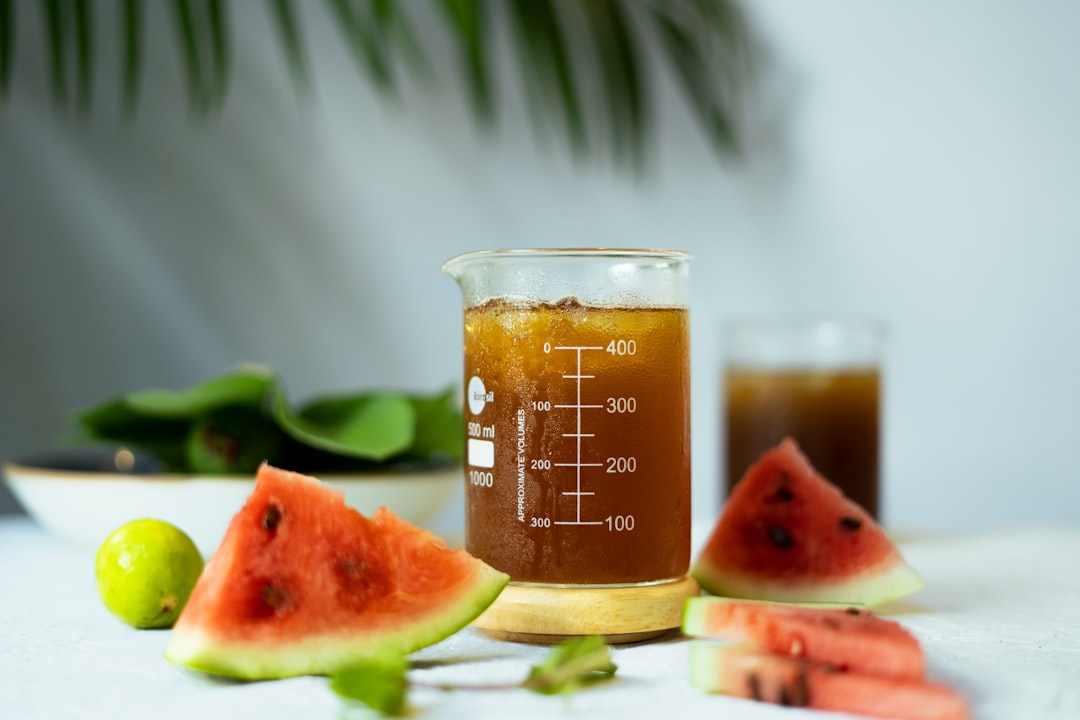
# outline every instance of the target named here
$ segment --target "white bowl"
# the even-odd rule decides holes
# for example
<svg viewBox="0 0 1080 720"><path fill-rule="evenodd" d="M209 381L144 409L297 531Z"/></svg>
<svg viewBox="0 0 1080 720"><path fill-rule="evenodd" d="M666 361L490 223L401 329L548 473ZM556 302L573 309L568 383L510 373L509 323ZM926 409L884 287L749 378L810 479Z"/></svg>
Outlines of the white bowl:
<svg viewBox="0 0 1080 720"><path fill-rule="evenodd" d="M172 523L186 532L207 557L217 548L232 517L241 508L254 487L254 475L189 475L147 472L136 465L130 472L91 469L112 464L112 451L106 459L100 450L57 453L4 464L4 478L26 512L50 533L94 550L118 527L137 518L152 517ZM346 503L367 515L384 505L412 524L437 530L429 525L463 484L461 466L428 469L397 469L374 473L318 475L320 480L344 493Z"/></svg>

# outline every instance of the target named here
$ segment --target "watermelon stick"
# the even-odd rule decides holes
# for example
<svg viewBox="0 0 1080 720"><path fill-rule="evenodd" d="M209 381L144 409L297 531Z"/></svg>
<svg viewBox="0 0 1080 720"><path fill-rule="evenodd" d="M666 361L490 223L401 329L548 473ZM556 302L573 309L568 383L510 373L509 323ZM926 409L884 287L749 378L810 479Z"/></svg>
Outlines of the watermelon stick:
<svg viewBox="0 0 1080 720"><path fill-rule="evenodd" d="M900 624L862 609L817 608L706 597L697 597L686 602L682 626L683 632L691 637L703 637L749 644L772 652L829 664L841 669L857 669L862 672L904 679L921 679L925 674L925 657L918 640Z"/></svg>
<svg viewBox="0 0 1080 720"><path fill-rule="evenodd" d="M331 677L331 687L338 695L351 700L357 700L386 715L402 715L406 708L406 695L408 687L420 687L445 691L482 691L524 689L546 695L569 694L612 677L617 670L602 636L594 635L569 639L555 646L541 663L533 666L524 680L512 683L470 684L432 683L407 678L408 661L403 655L387 656L340 670Z"/></svg>

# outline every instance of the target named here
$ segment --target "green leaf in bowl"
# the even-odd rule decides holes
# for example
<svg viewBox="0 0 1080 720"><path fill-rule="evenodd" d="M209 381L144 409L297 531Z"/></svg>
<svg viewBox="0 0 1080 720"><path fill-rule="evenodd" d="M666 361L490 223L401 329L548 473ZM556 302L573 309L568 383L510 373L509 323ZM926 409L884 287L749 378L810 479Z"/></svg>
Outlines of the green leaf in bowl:
<svg viewBox="0 0 1080 720"><path fill-rule="evenodd" d="M141 448L154 455L169 469L174 471L183 470L185 466L185 442L190 426L190 421L170 418L149 418L135 412L121 396L76 413L76 419L86 439L121 443Z"/></svg>
<svg viewBox="0 0 1080 720"><path fill-rule="evenodd" d="M275 416L281 428L293 438L307 445L344 456L381 461L405 451L412 444L415 433L416 411L407 395L395 392L376 392L334 397L310 402L296 412L290 409L283 392L279 392L275 406Z"/></svg>
<svg viewBox="0 0 1080 720"><path fill-rule="evenodd" d="M148 389L123 394L76 413L75 419L88 439L121 443L140 448L151 453L163 462L168 470L175 472L198 471L202 468L191 466L187 447L192 427L206 417L224 408L247 410L252 417L261 413L272 390L279 385L273 373L259 367L249 366L231 371L184 390Z"/></svg>
<svg viewBox="0 0 1080 720"><path fill-rule="evenodd" d="M416 418L415 436L407 455L420 459L430 459L442 455L458 463L464 459L464 419L456 401L458 397L457 389L452 387L434 396L411 396Z"/></svg>
<svg viewBox="0 0 1080 720"><path fill-rule="evenodd" d="M191 423L185 444L187 468L193 473L210 474L229 474L253 472L263 461L278 465L285 455L288 439L275 422L258 408L233 405L220 408L207 413Z"/></svg>
<svg viewBox="0 0 1080 720"><path fill-rule="evenodd" d="M463 420L453 386L432 396L385 391L341 394L323 397L296 408L287 399L283 383L275 374L259 366L243 366L183 390L151 389L129 392L76 413L75 418L85 439L113 442L143 449L162 461L168 471L221 474L254 472L263 460L304 472L351 472L377 469L388 464L460 462L464 457Z"/></svg>
<svg viewBox="0 0 1080 720"><path fill-rule="evenodd" d="M188 389L178 391L163 389L150 389L128 393L121 398L134 413L148 417L193 419L216 409L227 406L244 406L261 409L268 395L278 384L276 376L269 372L258 368L238 370L209 379Z"/></svg>

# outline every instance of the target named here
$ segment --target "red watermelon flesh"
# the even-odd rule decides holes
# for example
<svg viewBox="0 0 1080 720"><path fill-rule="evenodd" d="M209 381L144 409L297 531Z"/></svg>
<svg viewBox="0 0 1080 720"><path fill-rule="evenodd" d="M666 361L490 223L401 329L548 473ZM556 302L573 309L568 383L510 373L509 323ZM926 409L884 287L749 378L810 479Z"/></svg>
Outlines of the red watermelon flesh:
<svg viewBox="0 0 1080 720"><path fill-rule="evenodd" d="M737 644L747 644L770 652L827 664L839 670L855 670L861 673L913 680L923 679L925 672L925 657L918 640L898 623L858 608L832 609L797 607L756 602L700 597L687 600L682 629L687 635L725 640Z"/></svg>
<svg viewBox="0 0 1080 720"><path fill-rule="evenodd" d="M788 438L764 454L735 486L691 573L706 591L716 595L776 601L800 602L832 602L871 606L909 595L925 585L921 577L907 564L891 540L869 514L814 470L793 439Z"/></svg>
<svg viewBox="0 0 1080 720"><path fill-rule="evenodd" d="M345 666L389 652L408 653L441 640L467 625L495 599L509 578L462 550L448 549L437 536L408 523L382 507L369 518L345 504L342 495L316 479L264 465L258 471L254 491L232 521L219 547L210 559L174 629L165 655L170 661L210 673L248 679L275 678L309 674L328 674Z"/></svg>
<svg viewBox="0 0 1080 720"><path fill-rule="evenodd" d="M783 705L885 718L912 720L966 720L970 714L967 702L962 695L944 685L924 680L907 680L853 672L843 672L824 664L767 653L744 647L703 642L691 645L690 664L690 683L703 691L721 693L734 697Z"/></svg>

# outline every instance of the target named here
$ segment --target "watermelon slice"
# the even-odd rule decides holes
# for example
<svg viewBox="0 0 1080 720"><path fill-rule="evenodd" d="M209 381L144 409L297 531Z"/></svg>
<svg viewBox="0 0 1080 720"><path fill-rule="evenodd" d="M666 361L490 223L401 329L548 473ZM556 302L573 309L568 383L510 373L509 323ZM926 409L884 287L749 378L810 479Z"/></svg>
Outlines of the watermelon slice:
<svg viewBox="0 0 1080 720"><path fill-rule="evenodd" d="M770 652L827 664L839 670L857 669L862 673L917 680L925 676L925 657L918 640L898 623L857 608L841 609L808 608L704 597L687 600L683 621L683 631L686 635L726 640L733 643L745 643Z"/></svg>
<svg viewBox="0 0 1080 720"><path fill-rule="evenodd" d="M509 578L462 550L449 550L439 538L404 521L383 507L368 518L346 505L341 494L313 478L264 465L258 470L255 488L242 509L234 517L221 544L208 563L172 633L165 655L170 661L209 673L247 679L277 678L309 674L330 674L341 668L391 652L408 653L441 640L467 625L495 599Z"/></svg>
<svg viewBox="0 0 1080 720"><path fill-rule="evenodd" d="M690 679L692 685L704 691L722 693L730 696L784 705L886 718L903 718L907 720L966 720L969 716L968 704L961 694L948 687L924 680L900 679L862 673L838 671L830 666L768 653L744 647L698 641L690 646Z"/></svg>
<svg viewBox="0 0 1080 720"><path fill-rule="evenodd" d="M814 470L793 439L788 438L761 456L732 491L713 530L691 572L704 590L715 595L787 602L833 602L872 606L907 596L926 585L920 576L905 562L899 551L869 514Z"/></svg>

